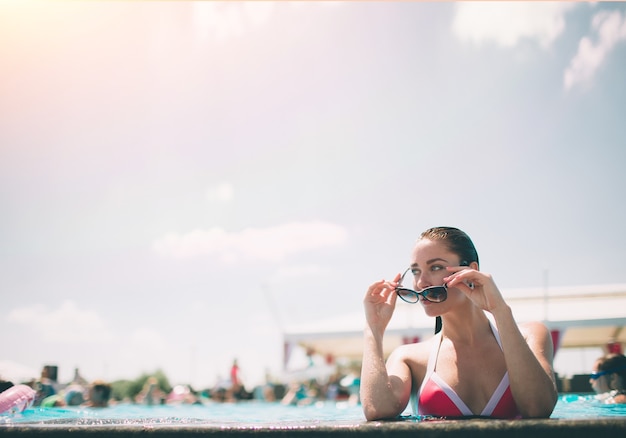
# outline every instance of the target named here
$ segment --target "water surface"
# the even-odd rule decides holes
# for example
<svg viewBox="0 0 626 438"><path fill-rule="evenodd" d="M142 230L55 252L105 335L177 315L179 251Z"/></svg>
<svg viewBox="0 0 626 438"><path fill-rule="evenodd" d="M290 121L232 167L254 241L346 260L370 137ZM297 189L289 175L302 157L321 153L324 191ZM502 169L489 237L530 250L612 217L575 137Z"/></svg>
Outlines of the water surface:
<svg viewBox="0 0 626 438"><path fill-rule="evenodd" d="M361 406L346 403L322 402L307 406L286 406L276 403L252 401L229 404L209 402L201 405L177 405L147 406L128 404L120 404L105 408L70 407L60 408L30 408L20 414L0 414L0 426L13 424L39 426L70 425L174 425L192 424L231 427L265 427L275 425L287 426L291 425L298 426L331 425L336 426L366 423ZM606 405L597 401L590 395L577 395L569 394L560 396L554 412L551 418L576 419L603 418L621 416L626 417L626 405ZM422 419L408 416L409 421L421 421Z"/></svg>

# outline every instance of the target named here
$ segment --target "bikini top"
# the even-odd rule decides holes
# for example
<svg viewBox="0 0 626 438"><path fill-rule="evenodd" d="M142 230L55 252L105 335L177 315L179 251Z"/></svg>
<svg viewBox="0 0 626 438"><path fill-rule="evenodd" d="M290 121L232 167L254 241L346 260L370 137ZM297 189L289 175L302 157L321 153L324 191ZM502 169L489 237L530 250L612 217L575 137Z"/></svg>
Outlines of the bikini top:
<svg viewBox="0 0 626 438"><path fill-rule="evenodd" d="M442 339L439 332L433 342L427 366L427 370L422 384L416 397L418 416L454 417L476 416L450 386L436 373L435 368ZM477 415L495 418L517 418L521 417L510 389L508 372L507 370L484 409ZM498 344L502 350L500 337L496 327L490 320L490 325Z"/></svg>

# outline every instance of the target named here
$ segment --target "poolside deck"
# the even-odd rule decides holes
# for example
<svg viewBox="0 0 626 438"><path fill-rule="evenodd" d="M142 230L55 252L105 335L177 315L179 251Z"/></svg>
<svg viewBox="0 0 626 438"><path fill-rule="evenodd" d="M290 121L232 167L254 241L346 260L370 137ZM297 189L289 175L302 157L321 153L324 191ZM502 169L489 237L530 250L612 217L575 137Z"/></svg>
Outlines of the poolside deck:
<svg viewBox="0 0 626 438"><path fill-rule="evenodd" d="M107 436L121 438L142 436L190 438L219 436L224 437L346 437L391 436L395 438L420 436L425 438L458 437L466 438L479 437L484 438L505 436L509 438L545 437L554 438L582 438L608 436L626 436L626 416L594 419L503 420L489 420L483 419L432 421L419 423L407 421L382 421L355 423L336 423L310 424L285 423L272 426L253 426L202 424L162 424L148 423L140 425L108 424L76 425L60 423L40 425L0 425L0 435L8 437L53 437L92 438Z"/></svg>

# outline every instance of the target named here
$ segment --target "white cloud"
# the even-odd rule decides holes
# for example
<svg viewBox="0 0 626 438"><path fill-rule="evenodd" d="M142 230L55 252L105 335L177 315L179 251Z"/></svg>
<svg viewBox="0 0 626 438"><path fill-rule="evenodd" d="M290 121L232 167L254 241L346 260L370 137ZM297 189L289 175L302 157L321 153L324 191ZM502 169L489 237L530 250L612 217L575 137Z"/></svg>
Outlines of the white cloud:
<svg viewBox="0 0 626 438"><path fill-rule="evenodd" d="M113 337L107 329L103 319L95 311L79 309L75 302L66 299L58 309L49 310L44 306L39 305L14 309L8 314L8 321L30 327L40 334L45 341L51 341L63 343L90 342L109 342Z"/></svg>
<svg viewBox="0 0 626 438"><path fill-rule="evenodd" d="M553 2L549 3L539 2L462 2L458 4L452 26L453 31L459 39L472 42L478 45L489 42L505 48L510 48L516 45L523 39L536 40L544 49L549 47L553 42L565 29L564 13L576 5L564 2Z"/></svg>
<svg viewBox="0 0 626 438"><path fill-rule="evenodd" d="M216 256L225 261L233 262L243 258L268 261L279 261L290 255L315 249L340 245L347 241L347 233L345 229L337 225L324 222L295 222L267 228L249 228L236 233L230 233L220 228L212 228L208 230L195 230L187 234L169 234L156 241L153 247L160 255L181 258L208 255Z"/></svg>
<svg viewBox="0 0 626 438"><path fill-rule="evenodd" d="M595 73L618 42L626 39L626 13L623 17L619 11L601 11L594 16L592 20L592 28L595 34L596 44L592 43L592 38L588 36L583 37L579 43L578 52L571 61L564 74L564 86L565 90L569 90L577 84L588 83L592 78Z"/></svg>
<svg viewBox="0 0 626 438"><path fill-rule="evenodd" d="M226 182L222 182L214 186L209 188L207 192L207 200L212 201L227 202L232 200L234 196L234 189L231 183Z"/></svg>

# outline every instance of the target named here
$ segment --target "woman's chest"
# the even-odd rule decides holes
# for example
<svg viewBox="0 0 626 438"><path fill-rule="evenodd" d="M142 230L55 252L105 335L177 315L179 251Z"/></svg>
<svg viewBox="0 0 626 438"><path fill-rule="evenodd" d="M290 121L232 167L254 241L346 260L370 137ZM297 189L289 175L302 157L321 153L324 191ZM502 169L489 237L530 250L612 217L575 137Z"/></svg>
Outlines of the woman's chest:
<svg viewBox="0 0 626 438"><path fill-rule="evenodd" d="M434 369L439 378L443 380L474 413L481 412L491 399L507 371L503 353L497 344L469 347L457 347L450 344L441 346Z"/></svg>

